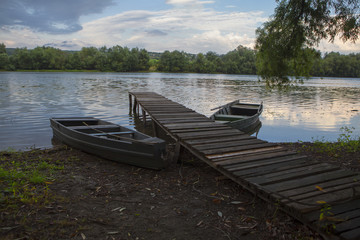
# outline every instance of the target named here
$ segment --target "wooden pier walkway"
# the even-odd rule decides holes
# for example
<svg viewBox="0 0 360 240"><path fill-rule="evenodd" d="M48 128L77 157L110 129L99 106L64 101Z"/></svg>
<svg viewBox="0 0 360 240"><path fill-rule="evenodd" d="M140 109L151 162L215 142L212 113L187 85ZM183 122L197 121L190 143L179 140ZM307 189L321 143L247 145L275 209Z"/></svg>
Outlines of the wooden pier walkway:
<svg viewBox="0 0 360 240"><path fill-rule="evenodd" d="M360 188L359 184L360 176L358 172L343 169L331 164L314 161L306 157L290 151L274 143L269 143L245 134L240 131L214 121L182 105L172 101L156 93L148 92L129 92L130 107L133 111L141 114L144 121L148 116L152 120L155 133L161 128L177 142L177 153L181 147L186 148L197 157L211 166L215 169L266 201L276 203L284 211L320 233L325 237L331 239L360 239ZM326 234L330 228L333 234Z"/></svg>

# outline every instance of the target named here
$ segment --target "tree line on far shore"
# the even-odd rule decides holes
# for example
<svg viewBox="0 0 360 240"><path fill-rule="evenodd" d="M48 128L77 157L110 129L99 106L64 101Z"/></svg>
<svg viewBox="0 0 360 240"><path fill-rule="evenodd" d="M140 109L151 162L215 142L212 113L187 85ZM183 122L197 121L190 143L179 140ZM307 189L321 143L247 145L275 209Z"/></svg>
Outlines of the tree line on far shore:
<svg viewBox="0 0 360 240"><path fill-rule="evenodd" d="M104 47L99 48L91 47L85 47L78 51L65 51L51 47L37 47L33 49L21 48L14 49L10 54L3 42L0 46L0 69L9 71L24 70L58 70L62 71L73 70L91 70L107 72L137 72L142 71L179 72L208 73L237 74L246 74L253 75L257 74L256 63L256 51L242 46L238 47L234 50L222 55L212 52L195 54L191 54L180 51L166 51L162 53L151 53L144 49L115 46L110 48ZM309 73L313 76L326 77L360 77L360 53L345 55L335 52L327 53L322 56L317 50L316 54L312 53L313 61L312 69Z"/></svg>

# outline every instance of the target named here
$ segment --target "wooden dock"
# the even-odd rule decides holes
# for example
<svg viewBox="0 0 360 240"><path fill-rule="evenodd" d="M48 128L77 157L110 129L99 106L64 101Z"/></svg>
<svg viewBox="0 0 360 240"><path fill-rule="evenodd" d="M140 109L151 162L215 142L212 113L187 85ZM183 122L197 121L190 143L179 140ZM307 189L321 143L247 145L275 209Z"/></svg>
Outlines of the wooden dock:
<svg viewBox="0 0 360 240"><path fill-rule="evenodd" d="M360 239L360 187L359 182L360 176L358 172L342 169L337 166L312 160L306 157L290 151L274 143L269 143L248 135L240 131L214 121L178 103L172 101L156 93L148 92L129 92L130 110L141 115L144 120L151 118L155 135L160 128L176 141L177 154L184 147L201 160L264 200L278 204L281 209L320 233L327 239Z"/></svg>

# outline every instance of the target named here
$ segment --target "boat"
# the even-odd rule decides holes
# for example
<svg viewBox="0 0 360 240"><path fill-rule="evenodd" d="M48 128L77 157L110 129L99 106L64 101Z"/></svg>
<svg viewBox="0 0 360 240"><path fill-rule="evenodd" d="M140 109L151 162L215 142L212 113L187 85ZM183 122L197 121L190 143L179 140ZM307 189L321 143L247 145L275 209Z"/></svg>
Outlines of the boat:
<svg viewBox="0 0 360 240"><path fill-rule="evenodd" d="M261 126L259 118L263 110L263 104L262 102L259 104L241 103L240 100L237 100L211 110L220 109L210 116L210 119L223 123L247 133L251 131L258 126Z"/></svg>
<svg viewBox="0 0 360 240"><path fill-rule="evenodd" d="M140 167L155 169L165 168L167 164L164 158L166 145L165 141L156 137L152 137L128 128L92 117L72 117L70 118L50 118L50 124L53 131L53 135L56 140L83 151L92 154L111 160Z"/></svg>

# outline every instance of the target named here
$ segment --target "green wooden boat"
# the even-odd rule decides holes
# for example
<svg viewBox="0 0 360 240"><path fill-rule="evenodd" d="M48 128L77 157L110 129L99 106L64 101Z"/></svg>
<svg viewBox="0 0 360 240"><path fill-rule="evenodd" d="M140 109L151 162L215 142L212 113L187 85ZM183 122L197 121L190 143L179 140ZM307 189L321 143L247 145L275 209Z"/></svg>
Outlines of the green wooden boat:
<svg viewBox="0 0 360 240"><path fill-rule="evenodd" d="M101 157L111 160L146 168L155 169L160 169L166 167L167 163L164 159L166 145L164 140L146 135L131 129L92 117L72 117L70 118L51 118L50 122L53 132L54 138L70 146Z"/></svg>
<svg viewBox="0 0 360 240"><path fill-rule="evenodd" d="M253 129L255 127L260 125L259 117L263 110L263 103L257 104L241 103L238 99L225 105L219 107L211 110L220 109L210 116L210 118L218 122L224 123L232 127L240 130L244 132L249 132L249 129Z"/></svg>

